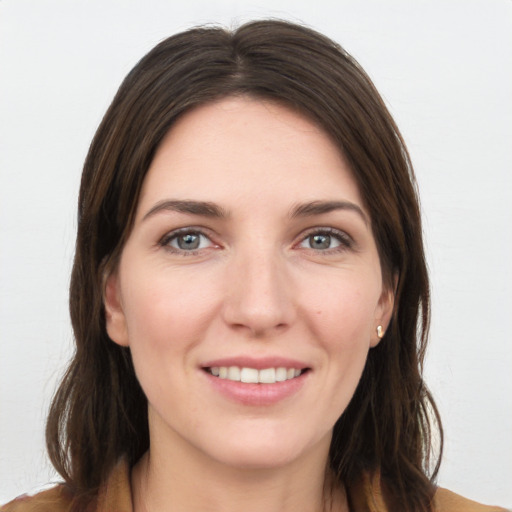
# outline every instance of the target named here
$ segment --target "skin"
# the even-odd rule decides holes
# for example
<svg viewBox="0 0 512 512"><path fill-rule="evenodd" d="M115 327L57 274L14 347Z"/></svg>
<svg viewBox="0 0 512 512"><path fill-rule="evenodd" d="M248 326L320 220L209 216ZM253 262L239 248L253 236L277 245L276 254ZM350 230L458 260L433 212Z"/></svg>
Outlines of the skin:
<svg viewBox="0 0 512 512"><path fill-rule="evenodd" d="M387 327L393 307L393 293L385 288L370 220L351 170L329 136L307 119L282 105L248 98L229 98L194 109L175 124L162 142L145 178L133 228L115 272L107 277L105 295L108 334L114 342L131 348L137 376L148 398L151 448L131 473L136 510L164 511L170 502L173 510L219 510L312 511L324 508L324 495L331 494L340 511L347 505L343 490L326 493L326 464L333 425L349 403L360 378L369 350L379 342L376 326ZM206 361L235 356L293 358L307 367L300 390L270 405L240 403L220 393L203 367ZM223 211L223 218L157 207L166 201L208 201ZM291 216L300 204L339 201L346 206L330 211ZM200 237L198 249L183 249L186 234Z"/></svg>

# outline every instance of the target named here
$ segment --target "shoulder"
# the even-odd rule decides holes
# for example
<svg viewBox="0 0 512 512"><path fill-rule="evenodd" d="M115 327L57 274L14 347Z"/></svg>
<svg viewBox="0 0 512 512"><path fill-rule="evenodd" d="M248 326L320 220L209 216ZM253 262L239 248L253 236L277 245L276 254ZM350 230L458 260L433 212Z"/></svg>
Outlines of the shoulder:
<svg viewBox="0 0 512 512"><path fill-rule="evenodd" d="M0 512L69 512L72 502L71 496L66 490L65 486L61 484L32 496L27 495L23 495L0 507Z"/></svg>
<svg viewBox="0 0 512 512"><path fill-rule="evenodd" d="M382 480L379 470L374 472L363 472L357 480L347 487L347 492L351 506L351 510L369 512L394 512L395 508L390 507L387 505L385 496L389 494L385 484ZM489 506L483 505L463 497L455 493L442 488L437 488L433 499L432 508L432 512L507 512L506 509L495 506Z"/></svg>
<svg viewBox="0 0 512 512"><path fill-rule="evenodd" d="M130 473L130 468L126 460L122 458L118 462L105 482L89 500L85 502L86 509L90 512L110 512L115 511L134 512L131 500ZM82 510L85 504L64 484L59 484L47 490L34 495L23 495L0 507L0 512L70 512L78 507Z"/></svg>
<svg viewBox="0 0 512 512"><path fill-rule="evenodd" d="M435 497L435 508L436 512L506 512L506 509L495 506L491 506L483 505L463 497L455 493L443 488L438 488Z"/></svg>

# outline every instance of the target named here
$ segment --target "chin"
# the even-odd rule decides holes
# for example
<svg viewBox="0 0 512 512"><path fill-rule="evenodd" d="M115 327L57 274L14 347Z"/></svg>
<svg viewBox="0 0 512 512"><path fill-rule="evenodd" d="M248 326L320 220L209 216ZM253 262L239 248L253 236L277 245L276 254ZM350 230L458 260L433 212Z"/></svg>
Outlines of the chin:
<svg viewBox="0 0 512 512"><path fill-rule="evenodd" d="M271 436L266 436L260 431L256 440L253 431L251 436L236 437L227 447L225 441L216 446L224 446L221 452L217 450L213 456L220 462L228 466L251 470L277 469L291 464L306 457L312 452L318 452L319 445L325 444L325 450L319 450L327 456L331 436L320 441L307 440L287 435Z"/></svg>
<svg viewBox="0 0 512 512"><path fill-rule="evenodd" d="M284 450L279 450L267 448L263 449L250 447L244 447L244 449L235 450L228 454L224 454L219 461L225 465L239 469L254 470L268 470L280 468L290 464L299 457L296 453L292 454Z"/></svg>

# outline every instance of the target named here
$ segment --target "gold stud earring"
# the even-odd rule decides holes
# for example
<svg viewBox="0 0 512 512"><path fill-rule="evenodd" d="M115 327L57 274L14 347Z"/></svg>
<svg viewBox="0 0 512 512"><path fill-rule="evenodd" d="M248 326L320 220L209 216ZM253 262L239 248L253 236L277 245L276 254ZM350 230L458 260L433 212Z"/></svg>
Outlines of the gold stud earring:
<svg viewBox="0 0 512 512"><path fill-rule="evenodd" d="M381 339L383 338L384 334L383 327L380 325L378 325L376 329L378 338Z"/></svg>

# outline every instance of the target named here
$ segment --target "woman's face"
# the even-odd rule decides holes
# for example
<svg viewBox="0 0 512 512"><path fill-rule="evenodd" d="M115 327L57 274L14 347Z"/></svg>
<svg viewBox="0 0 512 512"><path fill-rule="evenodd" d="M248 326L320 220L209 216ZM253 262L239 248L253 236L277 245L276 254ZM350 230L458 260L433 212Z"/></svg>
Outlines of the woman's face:
<svg viewBox="0 0 512 512"><path fill-rule="evenodd" d="M393 294L384 288L379 259L368 214L349 168L330 138L317 126L295 112L274 103L244 98L229 98L194 109L173 126L158 149L144 183L132 231L122 253L118 269L108 278L105 295L108 334L116 343L130 347L137 376L148 399L152 445L166 443L217 462L240 467L278 467L312 453L327 453L333 425L348 405L358 383L370 348L378 343L377 325L387 326L392 308Z"/></svg>

